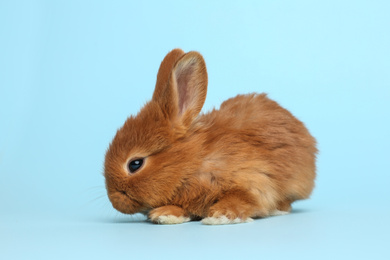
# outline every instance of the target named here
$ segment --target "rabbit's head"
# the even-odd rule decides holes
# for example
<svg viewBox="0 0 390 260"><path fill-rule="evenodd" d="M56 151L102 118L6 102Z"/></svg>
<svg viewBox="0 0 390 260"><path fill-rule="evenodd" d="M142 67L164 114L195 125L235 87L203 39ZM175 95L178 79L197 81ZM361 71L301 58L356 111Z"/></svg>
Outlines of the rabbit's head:
<svg viewBox="0 0 390 260"><path fill-rule="evenodd" d="M123 213L131 214L139 212L146 212L152 208L168 203L174 195L176 190L182 184L184 171L192 169L192 163L187 156L182 156L192 148L185 148L180 140L184 138L188 130L200 112L205 101L207 89L207 73L205 63L202 56L196 52L185 53L179 49L173 49L162 61L157 77L157 81L152 100L145 105L138 114L127 119L124 125L117 132L106 153L104 171L108 196L114 208Z"/></svg>

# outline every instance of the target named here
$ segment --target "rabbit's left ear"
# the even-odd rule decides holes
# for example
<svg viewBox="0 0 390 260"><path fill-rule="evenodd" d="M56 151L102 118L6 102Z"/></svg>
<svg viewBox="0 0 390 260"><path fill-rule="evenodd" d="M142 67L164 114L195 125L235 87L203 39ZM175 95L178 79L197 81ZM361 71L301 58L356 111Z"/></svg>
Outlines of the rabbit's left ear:
<svg viewBox="0 0 390 260"><path fill-rule="evenodd" d="M155 89L153 96L154 100L158 99L161 95L163 95L168 83L169 78L171 74L173 68L177 61L185 54L183 50L176 48L178 49L174 49L167 54L161 63L157 76L157 79Z"/></svg>
<svg viewBox="0 0 390 260"><path fill-rule="evenodd" d="M153 99L159 103L162 110L169 119L175 122L179 122L184 128L188 128L200 112L206 99L208 78L206 66L203 57L197 52L189 52L182 56L176 63L171 71L168 83L163 91L159 93L161 95L154 95Z"/></svg>

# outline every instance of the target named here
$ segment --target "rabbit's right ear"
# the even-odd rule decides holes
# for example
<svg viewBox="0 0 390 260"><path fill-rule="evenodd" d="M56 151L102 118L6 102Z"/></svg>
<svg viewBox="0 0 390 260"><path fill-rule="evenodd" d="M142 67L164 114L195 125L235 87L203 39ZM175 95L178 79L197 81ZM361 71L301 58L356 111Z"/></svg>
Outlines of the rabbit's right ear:
<svg viewBox="0 0 390 260"><path fill-rule="evenodd" d="M190 52L185 54L180 58L176 62L171 70L167 84L159 90L157 84L153 97L154 101L158 102L163 112L169 120L170 120L175 124L181 125L184 129L188 128L200 112L206 99L207 89L207 84L208 80L206 66L203 57L197 52ZM171 51L167 56L171 55Z"/></svg>

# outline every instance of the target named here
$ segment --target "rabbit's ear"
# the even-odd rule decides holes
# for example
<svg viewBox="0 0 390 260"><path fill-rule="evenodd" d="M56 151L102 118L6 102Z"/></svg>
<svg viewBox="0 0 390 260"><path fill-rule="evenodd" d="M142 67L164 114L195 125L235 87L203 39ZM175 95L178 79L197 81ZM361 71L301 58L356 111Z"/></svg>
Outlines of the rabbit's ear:
<svg viewBox="0 0 390 260"><path fill-rule="evenodd" d="M153 97L154 100L158 99L158 97L160 97L167 86L169 78L173 68L176 63L185 53L180 49L174 49L166 55L164 59L161 63L157 76L157 80Z"/></svg>
<svg viewBox="0 0 390 260"><path fill-rule="evenodd" d="M205 101L207 92L207 72L205 63L203 58L198 52L189 52L178 59L171 69L167 84L163 84L163 80L166 76L166 70L168 69L170 62L180 55L178 53L175 49L167 55L161 65L155 91L152 99L159 104L162 111L167 118L175 123L181 124L184 128L188 128L195 118L197 117L201 110ZM159 78L162 80L159 82Z"/></svg>
<svg viewBox="0 0 390 260"><path fill-rule="evenodd" d="M179 59L172 70L170 79L168 85L175 90L177 97L176 101L177 103L177 111L179 119L185 127L188 127L199 114L204 104L206 98L208 81L206 65L202 56L197 52L189 52Z"/></svg>

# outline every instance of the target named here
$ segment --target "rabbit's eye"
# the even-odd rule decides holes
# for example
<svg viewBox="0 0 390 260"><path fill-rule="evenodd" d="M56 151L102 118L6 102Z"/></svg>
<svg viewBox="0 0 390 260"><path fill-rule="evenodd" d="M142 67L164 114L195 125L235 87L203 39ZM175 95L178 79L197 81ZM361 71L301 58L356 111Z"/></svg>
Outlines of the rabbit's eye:
<svg viewBox="0 0 390 260"><path fill-rule="evenodd" d="M133 173L137 171L143 164L144 163L144 159L142 158L138 159L137 159L130 161L128 167L131 173Z"/></svg>

